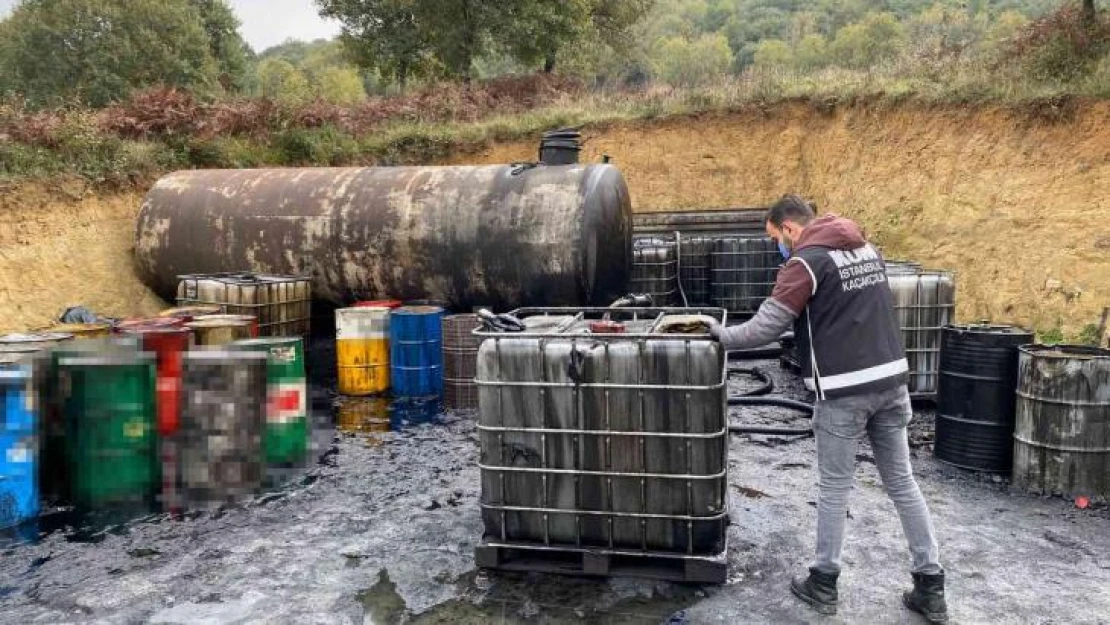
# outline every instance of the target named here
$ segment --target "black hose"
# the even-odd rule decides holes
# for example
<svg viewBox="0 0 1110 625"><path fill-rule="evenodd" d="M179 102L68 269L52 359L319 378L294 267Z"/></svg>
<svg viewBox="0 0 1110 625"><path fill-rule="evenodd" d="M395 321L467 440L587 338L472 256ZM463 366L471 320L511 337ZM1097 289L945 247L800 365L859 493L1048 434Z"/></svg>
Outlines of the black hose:
<svg viewBox="0 0 1110 625"><path fill-rule="evenodd" d="M742 434L773 435L796 436L812 436L813 432L812 428L781 428L748 426L735 426L729 425L729 433Z"/></svg>
<svg viewBox="0 0 1110 625"><path fill-rule="evenodd" d="M813 411L813 405L806 402L780 397L760 397L738 396L730 396L728 399L728 405L732 406L739 405L764 405L781 407L793 409L812 415Z"/></svg>
<svg viewBox="0 0 1110 625"><path fill-rule="evenodd" d="M730 367L728 371L730 377L734 374L747 374L763 382L761 386L753 390L740 394L728 396L728 406L747 405L761 405L781 407L800 411L809 415L813 414L813 406L808 403L781 397L768 397L764 396L773 389L773 382L768 374L756 368ZM803 436L813 436L812 427L798 428L785 428L754 426L730 425L728 430L732 433L744 434Z"/></svg>
<svg viewBox="0 0 1110 625"><path fill-rule="evenodd" d="M767 395L773 390L774 386L772 379L767 373L757 368L749 368L734 366L728 367L728 374L730 378L734 375L748 375L757 379L763 384L760 387L731 396L729 397L750 397Z"/></svg>

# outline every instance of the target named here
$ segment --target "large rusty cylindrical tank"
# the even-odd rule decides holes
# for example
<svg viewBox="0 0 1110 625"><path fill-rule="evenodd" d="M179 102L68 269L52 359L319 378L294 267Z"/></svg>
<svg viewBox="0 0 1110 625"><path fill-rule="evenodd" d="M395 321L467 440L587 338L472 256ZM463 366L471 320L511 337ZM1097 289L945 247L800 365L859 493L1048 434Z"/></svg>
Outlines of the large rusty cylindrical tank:
<svg viewBox="0 0 1110 625"><path fill-rule="evenodd" d="M142 280L163 298L173 299L178 274L248 271L282 274L312 274L314 295L341 305L372 298L437 299L463 310L477 304L506 308L518 306L607 304L625 291L631 266L631 211L628 191L620 171L609 165L334 168L180 171L161 178L146 196L138 218L135 256Z"/></svg>

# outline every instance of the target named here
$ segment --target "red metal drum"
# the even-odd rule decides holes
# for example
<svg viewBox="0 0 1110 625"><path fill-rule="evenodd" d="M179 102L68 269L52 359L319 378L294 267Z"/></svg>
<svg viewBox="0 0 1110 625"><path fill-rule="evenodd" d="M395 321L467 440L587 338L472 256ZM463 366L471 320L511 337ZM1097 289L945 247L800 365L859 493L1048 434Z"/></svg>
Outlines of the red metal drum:
<svg viewBox="0 0 1110 625"><path fill-rule="evenodd" d="M376 307L392 309L400 308L403 304L400 300L387 299L385 300L377 300L356 302L352 307Z"/></svg>
<svg viewBox="0 0 1110 625"><path fill-rule="evenodd" d="M181 372L182 354L189 349L192 333L191 329L180 327L139 326L123 330L123 333L142 337L143 349L156 354L156 401L157 419L159 434L164 437L173 435L178 428L181 399Z"/></svg>
<svg viewBox="0 0 1110 625"><path fill-rule="evenodd" d="M122 320L116 323L113 328L113 332L118 333L130 333L135 334L134 330L145 328L178 328L183 326L185 322L184 319L170 316L152 317L134 318Z"/></svg>

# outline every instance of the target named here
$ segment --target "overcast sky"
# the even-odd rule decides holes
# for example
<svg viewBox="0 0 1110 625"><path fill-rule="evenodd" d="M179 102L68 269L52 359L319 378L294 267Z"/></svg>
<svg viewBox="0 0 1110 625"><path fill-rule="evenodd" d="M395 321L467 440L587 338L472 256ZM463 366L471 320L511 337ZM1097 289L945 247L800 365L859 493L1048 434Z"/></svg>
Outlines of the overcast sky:
<svg viewBox="0 0 1110 625"><path fill-rule="evenodd" d="M241 31L244 37L254 50L258 52L291 38L309 40L334 37L340 31L337 22L323 20L318 14L312 0L228 0L242 23ZM6 16L19 0L0 0L0 17Z"/></svg>

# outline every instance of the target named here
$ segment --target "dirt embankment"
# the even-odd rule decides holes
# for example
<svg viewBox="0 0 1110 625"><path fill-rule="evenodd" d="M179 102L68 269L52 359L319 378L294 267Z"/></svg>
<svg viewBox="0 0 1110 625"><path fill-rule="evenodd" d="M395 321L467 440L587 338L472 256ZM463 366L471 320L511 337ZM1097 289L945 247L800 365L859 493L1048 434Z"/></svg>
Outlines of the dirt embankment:
<svg viewBox="0 0 1110 625"><path fill-rule="evenodd" d="M41 185L22 185L17 188L0 188L0 332L20 331L48 326L67 306L84 305L102 314L113 316L127 316L156 312L164 304L139 282L131 265L136 213L141 200L140 192L95 195L77 180L48 187Z"/></svg>
<svg viewBox="0 0 1110 625"><path fill-rule="evenodd" d="M858 219L889 256L908 258L957 272L960 318L1018 322L1048 330L1060 320L1068 334L1098 320L1104 306L1110 306L1110 102L1093 102L1046 114L989 107L941 108L905 104L862 105L823 111L811 104L784 104L767 108L588 129L584 160L594 161L608 153L626 175L636 211L765 205L783 193L794 191L816 199L821 209ZM76 183L72 188L36 185L0 189L0 332L44 325L67 305L85 304L107 314L128 315L153 311L161 304L134 276L131 260L135 216L143 194L136 192L94 195ZM499 144L479 154L458 155L455 163L501 163L535 159L535 142Z"/></svg>
<svg viewBox="0 0 1110 625"><path fill-rule="evenodd" d="M792 104L742 112L649 122L588 132L582 160L595 161L608 153L626 175L636 211L765 205L786 192L796 192L815 199L820 209L857 219L889 256L913 259L932 267L954 270L958 281L958 316L963 320L1014 321L1047 330L1060 321L1069 334L1098 321L1103 307L1110 306L1110 102L1085 103L1062 113L983 108L929 108L912 105L860 106L820 112L812 104ZM503 144L459 162L506 162L535 159L533 143Z"/></svg>

